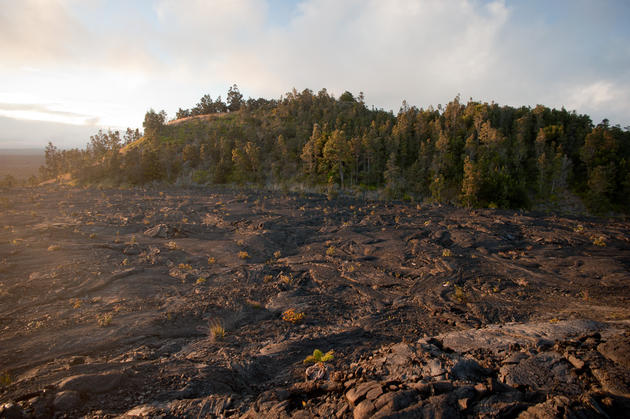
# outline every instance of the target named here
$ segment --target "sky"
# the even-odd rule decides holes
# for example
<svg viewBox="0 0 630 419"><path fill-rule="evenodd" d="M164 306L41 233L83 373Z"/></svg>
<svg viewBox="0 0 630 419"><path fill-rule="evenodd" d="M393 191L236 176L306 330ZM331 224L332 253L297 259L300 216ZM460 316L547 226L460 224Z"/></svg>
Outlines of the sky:
<svg viewBox="0 0 630 419"><path fill-rule="evenodd" d="M225 97L229 86L236 83L245 97L277 98L293 89L325 89L337 96L347 90L355 94L363 91L367 105L397 112L403 100L420 107L447 103L458 94L463 98L515 106L542 104L589 114L595 124L607 117L613 125L630 126L630 1L624 0L301 0L0 0L0 148L44 147L49 140L61 148L83 147L98 129L142 128L143 115L151 108L166 111L171 119L179 108L192 108L204 94Z"/></svg>

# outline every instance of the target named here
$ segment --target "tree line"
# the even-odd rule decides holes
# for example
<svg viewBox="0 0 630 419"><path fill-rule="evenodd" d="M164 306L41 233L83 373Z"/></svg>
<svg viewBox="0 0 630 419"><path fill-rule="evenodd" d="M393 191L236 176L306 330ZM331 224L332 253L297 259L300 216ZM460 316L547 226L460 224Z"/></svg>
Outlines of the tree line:
<svg viewBox="0 0 630 419"><path fill-rule="evenodd" d="M49 177L69 171L82 182L138 185L153 181L204 184L246 183L263 185L276 184L306 184L336 190L380 190L390 199L426 199L475 207L492 206L526 208L537 202L553 200L568 192L579 195L592 211L627 211L630 206L630 132L605 120L595 126L589 116L542 106L520 108L470 100L463 104L459 95L443 107L421 109L404 102L397 114L367 107L362 93L356 97L348 91L336 98L323 89L316 93L308 89L299 92L294 90L277 99L244 99L235 84L229 90L226 103L207 94L191 109L178 109L176 120L168 122L166 112L147 111L143 124L144 134L128 129L122 138L119 132L100 132L91 138L85 150L57 150L49 143L42 173Z"/></svg>

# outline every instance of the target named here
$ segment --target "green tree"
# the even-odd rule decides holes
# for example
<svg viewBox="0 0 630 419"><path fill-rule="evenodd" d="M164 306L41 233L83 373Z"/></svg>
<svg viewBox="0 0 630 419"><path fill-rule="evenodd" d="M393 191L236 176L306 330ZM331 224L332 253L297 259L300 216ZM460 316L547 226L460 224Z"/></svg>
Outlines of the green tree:
<svg viewBox="0 0 630 419"><path fill-rule="evenodd" d="M227 108L229 112L234 112L239 110L244 104L243 96L240 92L236 83L230 87L227 96Z"/></svg>
<svg viewBox="0 0 630 419"><path fill-rule="evenodd" d="M329 179L339 182L340 188L344 189L344 176L351 156L349 150L344 132L336 128L331 134L325 144L323 150L323 158L325 163L329 169Z"/></svg>
<svg viewBox="0 0 630 419"><path fill-rule="evenodd" d="M158 113L151 109L145 114L143 125L145 137L151 140L157 139L164 126L167 116L165 111L163 110Z"/></svg>
<svg viewBox="0 0 630 419"><path fill-rule="evenodd" d="M470 156L466 156L464 162L464 171L462 185L462 195L461 199L462 203L468 207L476 206L478 202L478 195L481 188L481 176L480 172L471 159Z"/></svg>

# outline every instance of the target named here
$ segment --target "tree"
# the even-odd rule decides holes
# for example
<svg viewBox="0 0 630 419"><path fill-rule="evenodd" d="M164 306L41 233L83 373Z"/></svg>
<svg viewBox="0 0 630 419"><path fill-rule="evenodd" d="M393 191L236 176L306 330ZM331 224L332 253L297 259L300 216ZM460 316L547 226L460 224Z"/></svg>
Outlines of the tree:
<svg viewBox="0 0 630 419"><path fill-rule="evenodd" d="M481 187L481 175L478 169L476 168L474 163L469 156L466 156L464 162L464 172L462 184L462 195L461 199L463 204L470 207L477 205L478 201L478 197L477 197Z"/></svg>
<svg viewBox="0 0 630 419"><path fill-rule="evenodd" d="M165 111L163 110L158 113L151 109L145 114L143 125L145 137L146 137L152 140L157 138L165 123L167 115Z"/></svg>
<svg viewBox="0 0 630 419"><path fill-rule="evenodd" d="M176 113L176 119L180 119L184 118L192 116L191 115L191 111L187 109L185 109L179 108L177 112Z"/></svg>
<svg viewBox="0 0 630 419"><path fill-rule="evenodd" d="M222 113L227 112L228 109L227 106L222 100L221 96L219 96L214 103L213 110L214 112L218 113Z"/></svg>
<svg viewBox="0 0 630 419"><path fill-rule="evenodd" d="M314 183L317 175L318 151L318 143L321 141L322 133L319 126L316 122L313 126L312 133L310 137L302 149L301 158L304 163L304 172L308 177L311 183Z"/></svg>
<svg viewBox="0 0 630 419"><path fill-rule="evenodd" d="M344 133L342 130L336 129L331 134L323 149L323 156L325 163L329 168L329 179L333 179L337 178L342 189L344 188L344 178L345 168L351 158L347 141Z"/></svg>
<svg viewBox="0 0 630 419"><path fill-rule="evenodd" d="M123 145L127 145L132 143L140 139L141 138L141 134L139 130L139 129L132 130L131 128L127 128L125 133L123 137Z"/></svg>
<svg viewBox="0 0 630 419"><path fill-rule="evenodd" d="M352 103L356 102L356 101L352 93L348 91L346 91L339 97L339 101L342 102L347 102Z"/></svg>
<svg viewBox="0 0 630 419"><path fill-rule="evenodd" d="M45 165L40 168L40 173L43 178L49 178L54 177L60 174L61 164L61 155L58 149L52 142L48 142L48 144L45 149Z"/></svg>
<svg viewBox="0 0 630 419"><path fill-rule="evenodd" d="M244 105L243 96L240 92L237 85L235 84L230 87L227 96L227 108L229 112L233 112L238 110Z"/></svg>
<svg viewBox="0 0 630 419"><path fill-rule="evenodd" d="M400 198L404 189L402 173L397 161L398 160L396 152L392 152L387 160L386 169L384 173L385 185L385 192L389 198Z"/></svg>

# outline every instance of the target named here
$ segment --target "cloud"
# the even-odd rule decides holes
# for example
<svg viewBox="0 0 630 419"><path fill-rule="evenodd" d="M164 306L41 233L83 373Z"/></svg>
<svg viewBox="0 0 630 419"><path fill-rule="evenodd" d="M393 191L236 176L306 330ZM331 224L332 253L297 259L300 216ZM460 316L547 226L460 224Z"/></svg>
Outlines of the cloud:
<svg viewBox="0 0 630 419"><path fill-rule="evenodd" d="M73 17L66 2L59 0L22 0L18 1L3 1L0 10L0 48L3 52L3 63L54 63L61 57L72 57L72 50L84 39L85 29L77 19Z"/></svg>
<svg viewBox="0 0 630 419"><path fill-rule="evenodd" d="M74 118L87 118L92 116L73 112L51 109L50 105L34 104L8 103L0 103L0 111L22 111L35 112L59 116Z"/></svg>
<svg viewBox="0 0 630 419"><path fill-rule="evenodd" d="M630 115L630 104L627 99L630 98L630 83L621 81L617 82L606 80L600 80L595 82L581 85L574 85L567 89L566 95L568 99L566 106L570 109L579 109L588 114L592 115L595 123L600 122L612 109L617 113L622 113L626 115ZM628 124L630 121L626 120L624 123Z"/></svg>
<svg viewBox="0 0 630 419"><path fill-rule="evenodd" d="M163 21L170 17L169 25L174 24L178 39L187 39L191 42L182 46L178 60L200 65L196 78L213 77L231 82L235 81L251 89L258 95L275 97L293 87L318 89L324 87L338 94L345 90L364 91L375 104L392 108L398 106L404 97L435 101L453 97L465 85L479 82L495 63L496 57L493 53L498 41L497 33L507 20L509 13L503 1L482 3L460 0L455 2L394 0L385 2L377 0L360 1L308 0L300 3L289 21L272 27L263 24L269 17L266 7L252 7L251 1L242 1L238 10L248 9L246 13L238 13L234 7L224 7L224 2L207 3L198 1L162 1L158 14ZM200 26L200 16L208 17Z"/></svg>
<svg viewBox="0 0 630 419"><path fill-rule="evenodd" d="M66 124L54 122L40 121L30 121L0 116L0 148L43 148L50 141L57 146L61 148L84 147L89 141L90 136L97 132L93 126L89 126Z"/></svg>
<svg viewBox="0 0 630 419"><path fill-rule="evenodd" d="M501 0L303 0L295 3L279 0L161 0L134 2L121 0L0 0L0 51L0 101L7 103L26 103L43 105L38 114L62 118L58 112L81 115L80 123L96 115L106 124L139 126L147 108L165 109L172 115L180 107L192 107L203 94L224 95L231 83L238 83L245 96L275 98L294 88L327 89L338 96L345 90L365 93L367 104L396 111L402 100L423 107L447 102L460 92L462 97L517 106L542 104L591 113L594 121L608 116L614 124L630 125L630 49L628 45L630 9L624 2L547 1L509 2ZM37 94L37 100L23 98L30 93Z"/></svg>

